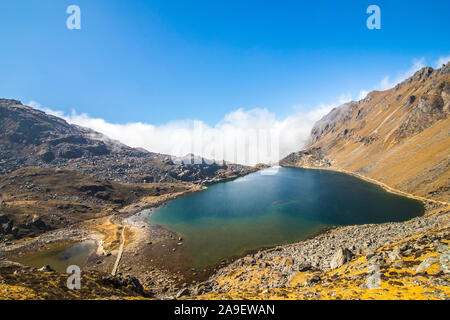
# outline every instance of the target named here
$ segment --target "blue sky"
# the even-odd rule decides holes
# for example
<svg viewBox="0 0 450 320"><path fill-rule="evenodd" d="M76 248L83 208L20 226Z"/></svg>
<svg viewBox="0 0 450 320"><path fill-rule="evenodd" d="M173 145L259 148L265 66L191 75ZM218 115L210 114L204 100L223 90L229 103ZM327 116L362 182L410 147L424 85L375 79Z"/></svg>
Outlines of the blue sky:
<svg viewBox="0 0 450 320"><path fill-rule="evenodd" d="M163 153L181 155L191 152L209 157L204 151L191 148L201 134L206 149L228 147L222 136L241 140L245 129L267 129L276 132L280 144L276 159L303 147L313 124L335 106L346 101L363 97L365 92L375 89L387 89L425 65L436 66L438 60L445 61L450 57L449 19L450 1L332 1L200 0L196 1L54 0L15 0L0 2L0 97L14 98L62 117L70 122L91 128L129 145ZM367 7L376 3L381 9L381 30L370 30L366 27ZM66 29L67 7L74 4L81 8L81 30ZM224 157L230 161L246 163L250 161Z"/></svg>
<svg viewBox="0 0 450 320"><path fill-rule="evenodd" d="M290 114L293 108L310 109L321 103L331 103L342 94L356 94L363 89L370 89L383 78L407 70L414 59L426 58L426 63L431 64L441 56L450 54L450 38L449 1L197 1L130 1L96 0L63 1L47 0L17 0L0 2L0 31L2 47L0 51L0 96L20 99L24 102L34 100L47 107L68 112L72 109L116 123L139 121L160 124L176 119L199 119L213 125L227 113L237 109L266 108L280 117ZM71 4L79 5L82 13L82 30L66 29L66 7ZM371 4L380 5L382 15L382 30L366 29L366 8Z"/></svg>

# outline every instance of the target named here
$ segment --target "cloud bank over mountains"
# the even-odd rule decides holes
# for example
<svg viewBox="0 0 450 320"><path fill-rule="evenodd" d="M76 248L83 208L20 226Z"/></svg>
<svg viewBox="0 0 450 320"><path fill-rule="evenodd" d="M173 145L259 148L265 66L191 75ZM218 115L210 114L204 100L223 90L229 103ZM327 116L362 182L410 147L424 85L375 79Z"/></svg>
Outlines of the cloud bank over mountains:
<svg viewBox="0 0 450 320"><path fill-rule="evenodd" d="M63 118L69 123L93 129L132 147L141 147L153 152L181 156L191 153L210 159L231 161L237 163L251 165L258 163L274 163L291 152L300 150L306 143L314 123L319 120L334 108L353 99L358 100L363 98L372 90L385 90L411 76L418 70L425 66L425 58L413 60L411 68L398 74L394 77L386 76L370 90L362 90L354 97L350 94L343 94L333 103L320 105L307 112L294 112L283 119L278 119L274 113L266 109L257 108L248 110L240 108L225 115L222 120L212 126L200 120L186 120L174 121L161 125L153 125L148 123L140 122L121 124L112 123L100 118L94 118L85 113L79 114L74 110L69 114L59 111L46 108L34 101L29 101L29 105L50 114ZM439 58L433 66L438 67L450 60L450 56Z"/></svg>
<svg viewBox="0 0 450 320"><path fill-rule="evenodd" d="M189 153L193 153L210 159L223 160L252 165L262 162L267 163L274 163L294 150L298 150L305 144L314 123L326 114L332 109L345 101L340 99L336 104L328 105L322 105L309 112L299 112L282 119L277 119L275 114L266 109L257 108L248 110L240 108L225 115L222 120L213 126L211 126L200 120L189 120L173 121L163 125L156 125L140 122L121 124L111 123L99 118L94 118L85 113L79 114L74 110L68 115L61 112L42 107L37 102L31 101L29 105L45 112L62 118L70 123L89 128L102 133L111 138L133 147L141 147L150 151L177 156L183 156Z"/></svg>

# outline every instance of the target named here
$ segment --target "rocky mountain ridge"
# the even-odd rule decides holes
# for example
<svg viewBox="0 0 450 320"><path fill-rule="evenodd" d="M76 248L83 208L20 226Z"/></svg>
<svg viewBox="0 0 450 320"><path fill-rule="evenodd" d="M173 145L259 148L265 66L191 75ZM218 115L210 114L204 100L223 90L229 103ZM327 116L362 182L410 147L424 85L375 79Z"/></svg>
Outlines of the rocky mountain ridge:
<svg viewBox="0 0 450 320"><path fill-rule="evenodd" d="M20 101L7 99L0 99L0 174L6 174L23 167L36 166L46 168L67 168L102 179L109 179L121 182L141 183L156 182L170 182L183 181L201 183L236 177L256 170L250 167L224 162L218 163L206 160L193 163L186 161L173 161L171 156L147 151L143 149L133 148L108 138L102 134L86 128L69 124L64 120L24 105Z"/></svg>
<svg viewBox="0 0 450 320"><path fill-rule="evenodd" d="M388 90L370 92L363 100L349 102L337 107L315 124L311 132L310 140L304 150L292 153L280 161L280 165L313 168L328 168L357 174L380 182L398 190L425 198L449 202L450 188L449 152L450 148L450 124L449 120L450 88L450 64L435 70L428 67L419 70L411 77Z"/></svg>

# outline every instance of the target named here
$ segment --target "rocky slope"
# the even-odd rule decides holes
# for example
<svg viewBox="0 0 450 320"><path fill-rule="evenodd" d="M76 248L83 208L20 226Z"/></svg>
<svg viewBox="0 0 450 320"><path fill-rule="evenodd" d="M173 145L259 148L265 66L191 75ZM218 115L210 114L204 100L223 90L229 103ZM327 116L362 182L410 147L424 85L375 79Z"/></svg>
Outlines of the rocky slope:
<svg viewBox="0 0 450 320"><path fill-rule="evenodd" d="M128 276L113 276L91 271L83 273L81 290L68 290L66 284L68 276L54 271L48 266L38 269L23 266L16 263L4 261L0 261L0 300L63 300L86 299L110 299L114 300L126 298L130 299L143 298L152 298L152 293L144 288L136 278Z"/></svg>
<svg viewBox="0 0 450 320"><path fill-rule="evenodd" d="M437 210L424 217L416 218L406 223L390 223L386 224L344 227L329 231L310 240L259 252L241 259L221 270L208 281L191 289L187 294L196 299L396 299L450 299L450 251L448 245L450 241L449 216L449 208Z"/></svg>
<svg viewBox="0 0 450 320"><path fill-rule="evenodd" d="M252 172L254 168L228 163L212 163L204 159L198 164L193 164L193 154L178 161L174 160L168 155L154 153L141 149L131 148L92 130L69 124L62 119L24 105L16 100L0 99L0 174L8 173L23 167L34 166L50 168L69 168L85 174L104 179L111 179L116 181L137 183L186 181L201 183L236 177Z"/></svg>
<svg viewBox="0 0 450 320"><path fill-rule="evenodd" d="M449 202L450 186L449 154L450 146L450 121L449 117L450 93L450 64L435 70L427 67L417 72L410 78L386 91L374 91L368 94L366 98L357 102L350 102L334 109L317 123L312 130L309 143L304 150L291 154L280 161L280 165L313 168L326 168L353 173L379 181L394 189L426 198Z"/></svg>

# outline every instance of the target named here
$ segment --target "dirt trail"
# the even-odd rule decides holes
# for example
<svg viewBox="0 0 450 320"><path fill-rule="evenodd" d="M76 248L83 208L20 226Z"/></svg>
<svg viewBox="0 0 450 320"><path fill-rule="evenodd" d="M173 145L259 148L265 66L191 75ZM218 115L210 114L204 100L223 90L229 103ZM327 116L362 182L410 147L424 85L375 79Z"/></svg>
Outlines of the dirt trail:
<svg viewBox="0 0 450 320"><path fill-rule="evenodd" d="M121 236L121 243L118 252L117 258L114 265L113 269L111 273L113 276L117 274L117 272L121 258L122 256L125 243L125 232L126 226L123 226Z"/></svg>

